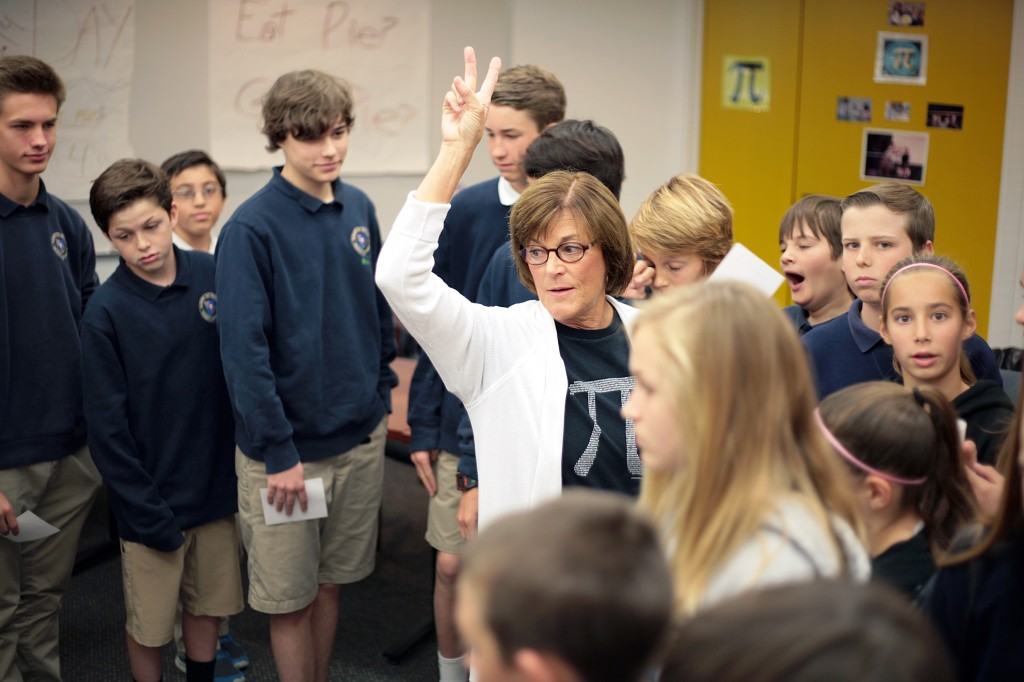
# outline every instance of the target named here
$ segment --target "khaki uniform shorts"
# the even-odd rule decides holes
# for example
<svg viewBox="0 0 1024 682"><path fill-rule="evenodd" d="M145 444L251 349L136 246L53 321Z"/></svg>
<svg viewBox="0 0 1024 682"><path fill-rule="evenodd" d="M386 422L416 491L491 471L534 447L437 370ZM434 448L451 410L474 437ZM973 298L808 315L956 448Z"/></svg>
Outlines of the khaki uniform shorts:
<svg viewBox="0 0 1024 682"><path fill-rule="evenodd" d="M426 541L435 549L442 552L459 555L463 552L465 540L462 536L457 519L457 514L462 494L457 488L456 481L457 467L460 457L442 449L434 465L434 474L437 485L437 493L429 499L428 508L427 530L425 536Z"/></svg>
<svg viewBox="0 0 1024 682"><path fill-rule="evenodd" d="M384 476L384 450L387 430L385 418L372 432L367 442L356 446L347 452L316 461L303 463L304 479L323 478L328 516L320 519L265 525L259 489L268 487L265 464L249 458L236 448L239 516L243 542L248 553L249 590L248 601L255 610L270 614L290 613L303 609L313 601L321 584L345 584L361 580L373 572Z"/></svg>
<svg viewBox="0 0 1024 682"><path fill-rule="evenodd" d="M230 516L184 531L185 543L174 552L161 552L133 542L121 541L122 571L128 633L138 644L149 647L158 647L172 641L177 605L180 597L184 610L194 615L221 617L239 613L244 607L238 555L238 534L234 516Z"/></svg>

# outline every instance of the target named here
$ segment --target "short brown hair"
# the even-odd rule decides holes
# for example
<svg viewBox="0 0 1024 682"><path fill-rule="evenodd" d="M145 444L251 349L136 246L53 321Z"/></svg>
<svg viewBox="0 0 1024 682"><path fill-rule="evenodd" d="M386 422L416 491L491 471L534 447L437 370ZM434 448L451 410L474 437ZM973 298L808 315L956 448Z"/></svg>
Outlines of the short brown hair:
<svg viewBox="0 0 1024 682"><path fill-rule="evenodd" d="M315 70L301 70L287 73L277 79L263 98L262 111L262 132L268 139L267 151L275 151L290 133L297 140L316 140L340 123L351 128L354 122L352 95L347 85L325 73Z"/></svg>
<svg viewBox="0 0 1024 682"><path fill-rule="evenodd" d="M222 194L226 197L226 178L220 167L203 150L188 150L171 156L161 164L161 168L167 176L169 181L173 181L175 177L186 170L198 166L205 166L213 173L221 187Z"/></svg>
<svg viewBox="0 0 1024 682"><path fill-rule="evenodd" d="M915 252L923 250L929 241L934 241L935 227L935 218L932 204L924 195L907 185L896 182L883 182L850 195L841 201L841 207L843 212L851 208L865 209L875 205L881 205L896 214L906 216L907 222L905 229Z"/></svg>
<svg viewBox="0 0 1024 682"><path fill-rule="evenodd" d="M828 242L833 261L842 257L841 210L839 199L831 196L812 194L804 197L788 208L780 223L779 236L780 244L795 234L803 234L805 224L814 237Z"/></svg>
<svg viewBox="0 0 1024 682"><path fill-rule="evenodd" d="M693 252L702 260L704 276L712 273L733 245L733 210L726 197L714 184L699 176L691 174L681 174L672 178L647 197L630 223L631 234L641 252L647 250L663 253Z"/></svg>
<svg viewBox="0 0 1024 682"><path fill-rule="evenodd" d="M565 115L566 105L566 96L563 86L554 74L547 70L534 65L521 65L510 68L501 74L495 86L491 99L491 104L508 106L514 109L527 112L536 124L539 130L544 130L548 125L562 121Z"/></svg>
<svg viewBox="0 0 1024 682"><path fill-rule="evenodd" d="M46 63L34 57L22 55L0 57L0 106L8 94L38 94L51 95L55 98L58 111L66 99L66 89L61 79L53 68Z"/></svg>
<svg viewBox="0 0 1024 682"><path fill-rule="evenodd" d="M513 206L509 219L513 257L520 280L531 292L537 293L528 265L519 254L530 240L535 240L544 234L555 219L564 211L569 211L577 222L585 227L590 239L596 241L600 246L607 270L606 293L615 295L624 290L631 280L635 262L635 257L624 216L614 195L605 185L588 173L561 171L553 171L531 183Z"/></svg>
<svg viewBox="0 0 1024 682"><path fill-rule="evenodd" d="M875 583L864 585L832 580L821 580L754 591L705 611L681 626L659 678L663 682L808 682L822 680L849 682L869 680L899 680L903 682L953 682L956 674L943 645L922 615L902 596L889 587Z"/></svg>
<svg viewBox="0 0 1024 682"><path fill-rule="evenodd" d="M139 200L151 199L170 214L172 203L172 196L167 176L159 167L140 159L121 159L111 165L93 182L90 192L89 201L92 214L98 225L104 234L108 234L109 220L113 214Z"/></svg>
<svg viewBox="0 0 1024 682"><path fill-rule="evenodd" d="M644 673L661 644L670 621L672 584L654 525L626 498L613 493L576 490L532 509L511 514L492 523L467 545L459 578L459 598L465 598L465 586L470 587L483 622L493 634L506 665L512 665L516 651L531 649L556 656L587 682L635 682Z"/></svg>

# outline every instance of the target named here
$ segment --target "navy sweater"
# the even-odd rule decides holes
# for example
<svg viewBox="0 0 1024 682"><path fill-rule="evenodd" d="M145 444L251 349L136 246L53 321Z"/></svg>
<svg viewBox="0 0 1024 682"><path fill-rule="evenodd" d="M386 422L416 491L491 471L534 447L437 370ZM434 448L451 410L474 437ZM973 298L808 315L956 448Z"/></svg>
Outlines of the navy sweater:
<svg viewBox="0 0 1024 682"><path fill-rule="evenodd" d="M276 168L270 182L237 209L219 236L216 258L222 360L236 419L236 440L244 455L265 463L268 474L285 471L301 461L314 461L345 452L364 441L390 409L390 389L397 381L389 366L396 353L391 309L374 284L374 272L381 242L374 206L363 192L339 180L334 183L334 200L326 203L287 182Z"/></svg>
<svg viewBox="0 0 1024 682"><path fill-rule="evenodd" d="M845 387L862 382L882 380L899 381L900 377L893 367L893 349L882 340L879 333L867 327L861 319L862 301L855 299L848 313L816 326L801 337L810 360L819 400ZM989 379L1002 386L1001 376L993 352L984 340L976 333L963 344L978 379Z"/></svg>
<svg viewBox="0 0 1024 682"><path fill-rule="evenodd" d="M216 320L213 258L205 253L175 250L178 268L174 283L164 288L139 279L123 262L94 295L84 315L82 329L85 375L85 401L91 454L108 487L111 508L117 520L121 538L165 552L176 550L183 542L182 531L228 516L237 511L234 463L233 421L220 360Z"/></svg>
<svg viewBox="0 0 1024 682"><path fill-rule="evenodd" d="M92 238L79 214L47 191L42 183L35 201L26 208L0 194L0 468L12 468L62 458L81 448L86 441L82 399L82 368L79 326L85 305L98 284Z"/></svg>
<svg viewBox="0 0 1024 682"><path fill-rule="evenodd" d="M511 207L500 203L498 191L498 177L466 188L453 197L435 253L434 273L468 299L474 302L480 281L495 249L507 240L509 235L508 218ZM411 449L415 451L440 448L452 453L459 452L458 428L460 420L465 411L458 399L447 391L428 357L421 352L410 386L408 421L411 431Z"/></svg>

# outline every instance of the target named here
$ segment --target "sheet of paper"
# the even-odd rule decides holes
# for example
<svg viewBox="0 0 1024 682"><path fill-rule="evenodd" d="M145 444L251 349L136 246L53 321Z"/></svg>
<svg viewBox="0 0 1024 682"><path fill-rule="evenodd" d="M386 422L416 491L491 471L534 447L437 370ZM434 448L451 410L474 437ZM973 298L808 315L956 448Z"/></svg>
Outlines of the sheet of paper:
<svg viewBox="0 0 1024 682"><path fill-rule="evenodd" d="M730 280L741 281L753 286L768 296L772 296L783 282L785 278L771 266L737 241L708 279L721 281Z"/></svg>
<svg viewBox="0 0 1024 682"><path fill-rule="evenodd" d="M274 506L267 503L267 488L259 489L266 524L271 525L326 517L327 513L324 484L322 478L306 479L305 487L308 500L307 509L304 513L296 500L296 502L291 515L286 515L284 510L278 511L276 507L276 499Z"/></svg>
<svg viewBox="0 0 1024 682"><path fill-rule="evenodd" d="M19 525L19 531L18 535L8 534L2 538L15 542L27 542L47 537L59 531L60 529L44 521L31 511L26 511L17 517Z"/></svg>

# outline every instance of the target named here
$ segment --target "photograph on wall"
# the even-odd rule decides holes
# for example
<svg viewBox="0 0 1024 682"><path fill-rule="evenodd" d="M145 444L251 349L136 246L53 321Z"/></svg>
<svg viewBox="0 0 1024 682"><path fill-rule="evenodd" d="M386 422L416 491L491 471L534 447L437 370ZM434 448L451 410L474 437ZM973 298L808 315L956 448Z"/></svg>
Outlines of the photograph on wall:
<svg viewBox="0 0 1024 682"><path fill-rule="evenodd" d="M889 121L900 122L909 122L911 106L909 102L903 101L886 101L885 106L885 119Z"/></svg>
<svg viewBox="0 0 1024 682"><path fill-rule="evenodd" d="M872 102L871 98L857 98L842 96L837 97L836 119L839 121L858 122L870 122L872 119Z"/></svg>
<svg viewBox="0 0 1024 682"><path fill-rule="evenodd" d="M766 112L770 110L771 88L771 69L770 60L766 57L749 57L726 55L723 60L721 104L724 108L746 110L758 112Z"/></svg>
<svg viewBox="0 0 1024 682"><path fill-rule="evenodd" d="M928 44L928 36L901 33L879 32L877 39L874 81L881 83L896 83L920 85L926 84L927 78Z"/></svg>
<svg viewBox="0 0 1024 682"><path fill-rule="evenodd" d="M934 128L943 128L961 130L963 125L963 106L947 104L929 103L928 106L926 120L926 126Z"/></svg>
<svg viewBox="0 0 1024 682"><path fill-rule="evenodd" d="M912 132L892 130L864 129L862 151L860 162L860 178L866 180L875 180L880 178L895 179L911 184L918 185L924 184L928 157L929 133Z"/></svg>
<svg viewBox="0 0 1024 682"><path fill-rule="evenodd" d="M923 27L925 18L925 2L901 2L890 0L889 4L888 21L889 25L903 27Z"/></svg>

